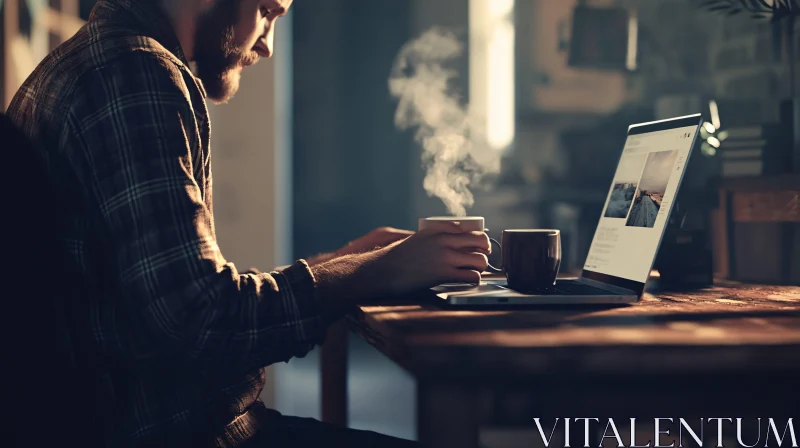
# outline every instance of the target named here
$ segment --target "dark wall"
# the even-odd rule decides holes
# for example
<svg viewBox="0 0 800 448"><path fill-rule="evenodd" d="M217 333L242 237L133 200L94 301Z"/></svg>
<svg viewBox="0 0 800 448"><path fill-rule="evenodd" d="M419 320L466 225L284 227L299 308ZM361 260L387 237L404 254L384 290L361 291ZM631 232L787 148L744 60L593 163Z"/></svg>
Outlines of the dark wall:
<svg viewBox="0 0 800 448"><path fill-rule="evenodd" d="M389 225L408 228L414 224L410 222L410 167L418 164L410 150L410 136L394 129L393 119L395 104L389 94L387 82L394 57L409 37L411 2L392 2L369 0L326 0L317 2L295 2L293 9L294 31L294 118L293 122L294 154L294 257L302 257L322 251L332 250L378 226Z"/></svg>

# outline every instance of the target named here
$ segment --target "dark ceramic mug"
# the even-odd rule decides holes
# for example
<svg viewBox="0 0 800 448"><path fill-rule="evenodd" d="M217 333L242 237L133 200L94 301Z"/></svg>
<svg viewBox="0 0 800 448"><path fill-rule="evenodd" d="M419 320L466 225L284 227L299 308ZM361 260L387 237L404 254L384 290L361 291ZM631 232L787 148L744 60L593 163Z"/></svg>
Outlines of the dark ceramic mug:
<svg viewBox="0 0 800 448"><path fill-rule="evenodd" d="M524 293L550 288L555 284L561 263L561 252L560 231L555 229L510 229L503 231L501 248L502 254L502 265L501 269L490 267L493 272L502 273L506 276L509 288Z"/></svg>

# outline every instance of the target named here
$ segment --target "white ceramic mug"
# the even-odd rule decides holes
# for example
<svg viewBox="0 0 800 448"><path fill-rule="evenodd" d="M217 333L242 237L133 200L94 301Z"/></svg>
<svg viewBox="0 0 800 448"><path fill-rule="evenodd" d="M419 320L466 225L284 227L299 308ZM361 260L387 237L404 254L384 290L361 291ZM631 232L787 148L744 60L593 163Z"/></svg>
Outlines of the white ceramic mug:
<svg viewBox="0 0 800 448"><path fill-rule="evenodd" d="M439 223L453 223L460 226L462 230L467 232L474 231L486 231L484 217L479 217L475 216L467 217L439 216L441 217L436 217L420 218L418 222L418 230L435 227Z"/></svg>
<svg viewBox="0 0 800 448"><path fill-rule="evenodd" d="M435 217L420 218L418 221L418 230L423 230L429 228L435 228L437 224L445 222L449 223L453 223L459 226L465 232L479 231L484 233L489 231L485 227L485 221L484 217L474 216L461 217L447 216L439 216ZM495 273L502 273L503 271L489 264L488 270ZM493 238L489 238L491 243L495 243L502 253L502 248L499 242Z"/></svg>

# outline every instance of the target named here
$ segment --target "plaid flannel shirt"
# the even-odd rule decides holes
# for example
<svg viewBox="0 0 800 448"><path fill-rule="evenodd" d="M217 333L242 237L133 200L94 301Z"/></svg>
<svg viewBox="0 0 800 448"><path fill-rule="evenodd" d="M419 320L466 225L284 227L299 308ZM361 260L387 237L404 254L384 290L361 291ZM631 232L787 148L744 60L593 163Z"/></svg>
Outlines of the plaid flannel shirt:
<svg viewBox="0 0 800 448"><path fill-rule="evenodd" d="M187 445L214 434L253 405L264 406L258 399L264 382L264 366L305 354L324 339L323 311L315 295L315 280L303 259L279 272L243 274L223 258L215 237L212 208L209 136L210 128L202 84L191 72L172 27L154 0L100 0L95 7L86 26L41 62L14 97L8 112L14 123L31 139L45 163L64 216L63 251L74 274L68 307L84 324L75 329L74 351L82 359L95 359L98 378L97 404L104 420L103 429L110 446ZM58 294L63 285L44 285Z"/></svg>

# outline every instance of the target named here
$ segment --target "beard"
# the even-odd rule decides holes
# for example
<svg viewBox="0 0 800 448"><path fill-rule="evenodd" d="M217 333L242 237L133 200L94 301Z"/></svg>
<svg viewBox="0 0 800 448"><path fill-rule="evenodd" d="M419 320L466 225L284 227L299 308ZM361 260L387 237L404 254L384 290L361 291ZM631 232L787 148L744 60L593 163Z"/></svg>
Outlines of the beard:
<svg viewBox="0 0 800 448"><path fill-rule="evenodd" d="M240 73L240 67L244 64L251 64L258 59L258 55L251 49L244 48L238 43L235 28L238 19L241 0L217 0L211 8L199 17L195 37L195 62L197 75L203 83L208 97L215 103L225 103L235 94L239 87Z"/></svg>

